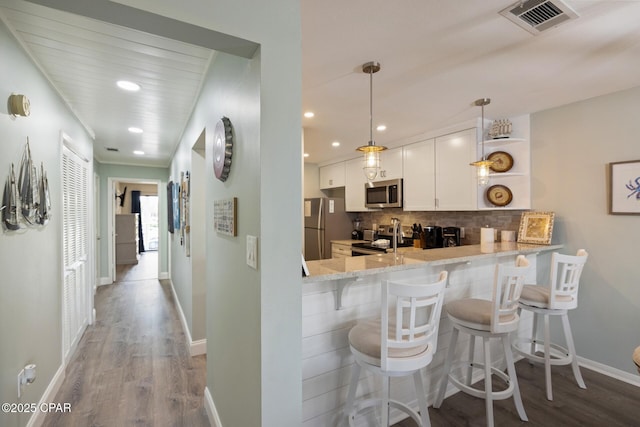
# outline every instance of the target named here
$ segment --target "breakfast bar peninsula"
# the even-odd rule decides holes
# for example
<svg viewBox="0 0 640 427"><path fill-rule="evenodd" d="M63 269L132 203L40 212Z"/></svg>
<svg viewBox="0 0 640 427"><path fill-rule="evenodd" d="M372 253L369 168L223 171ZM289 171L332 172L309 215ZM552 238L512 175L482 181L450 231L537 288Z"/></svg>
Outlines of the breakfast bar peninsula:
<svg viewBox="0 0 640 427"><path fill-rule="evenodd" d="M302 305L302 362L303 426L343 426L342 408L345 403L353 360L348 343L348 333L358 320L380 316L380 281L389 279L400 280L422 277L434 283L440 271L446 270L449 274L444 303L463 298L478 298L491 300L496 264L512 265L519 254L525 255L531 264L526 283L536 283L536 277L547 277L552 252L561 249L562 245L539 245L497 242L493 243L424 250L412 248L400 248L397 253L308 261L309 276L303 278ZM440 377L452 328L443 309L436 353L433 361L423 374L429 405L433 402L437 383ZM412 380L392 378L391 383L391 396L417 409ZM380 396L379 378L362 375L358 387L358 395ZM520 331L531 331L532 318L526 315L520 320ZM458 353L467 355L468 340L461 336L457 348ZM391 419L395 424L407 415L396 410L391 410ZM373 413L359 417L358 422L364 426L372 421ZM482 360L481 346L476 346L475 360ZM482 375L478 372L474 377L474 381ZM495 355L500 353L496 342ZM453 386L446 394L454 393Z"/></svg>

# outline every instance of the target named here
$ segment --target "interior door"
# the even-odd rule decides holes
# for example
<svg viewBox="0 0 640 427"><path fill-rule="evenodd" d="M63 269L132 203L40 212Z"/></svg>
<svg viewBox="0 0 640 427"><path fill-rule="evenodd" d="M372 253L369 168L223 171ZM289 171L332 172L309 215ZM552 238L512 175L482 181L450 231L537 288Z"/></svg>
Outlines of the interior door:
<svg viewBox="0 0 640 427"><path fill-rule="evenodd" d="M89 224L88 163L73 152L64 145L62 163L63 209L63 269L64 275L63 286L62 317L63 359L65 363L70 359L84 330L88 323L88 314L90 302L88 296L90 294L88 277L91 273L87 267L88 251Z"/></svg>

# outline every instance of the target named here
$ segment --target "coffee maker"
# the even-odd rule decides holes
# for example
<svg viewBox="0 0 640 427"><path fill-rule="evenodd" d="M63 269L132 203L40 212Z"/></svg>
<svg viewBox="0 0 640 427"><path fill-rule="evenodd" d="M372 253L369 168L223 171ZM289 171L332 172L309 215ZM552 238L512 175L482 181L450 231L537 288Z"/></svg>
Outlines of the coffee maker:
<svg viewBox="0 0 640 427"><path fill-rule="evenodd" d="M362 222L361 218L356 218L353 222L353 226L354 228L351 234L351 236L353 240L362 240L363 238Z"/></svg>
<svg viewBox="0 0 640 427"><path fill-rule="evenodd" d="M444 227L442 230L442 234L443 242L442 247L451 247L460 246L461 242L460 241L460 227Z"/></svg>
<svg viewBox="0 0 640 427"><path fill-rule="evenodd" d="M423 246L424 249L440 248L443 247L443 232L442 227L438 226L426 226L423 228L423 232L425 235L425 243Z"/></svg>

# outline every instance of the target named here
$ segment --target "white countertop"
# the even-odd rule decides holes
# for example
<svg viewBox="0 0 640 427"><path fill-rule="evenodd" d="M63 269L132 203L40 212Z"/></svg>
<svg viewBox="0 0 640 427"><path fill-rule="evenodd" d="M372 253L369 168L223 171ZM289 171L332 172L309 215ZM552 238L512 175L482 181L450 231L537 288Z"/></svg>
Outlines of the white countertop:
<svg viewBox="0 0 640 427"><path fill-rule="evenodd" d="M360 240L347 239L343 240L331 240L331 243L341 244L342 245L346 245L350 246L355 243L363 243L367 242L364 240Z"/></svg>
<svg viewBox="0 0 640 427"><path fill-rule="evenodd" d="M469 245L438 249L432 249L404 248L395 255L391 253L375 255L326 259L306 262L311 276L303 277L303 283L352 278L382 273L420 268L426 264L439 265L467 262L475 259L507 256L522 254L530 254L558 250L564 245L541 245L497 242L492 245Z"/></svg>

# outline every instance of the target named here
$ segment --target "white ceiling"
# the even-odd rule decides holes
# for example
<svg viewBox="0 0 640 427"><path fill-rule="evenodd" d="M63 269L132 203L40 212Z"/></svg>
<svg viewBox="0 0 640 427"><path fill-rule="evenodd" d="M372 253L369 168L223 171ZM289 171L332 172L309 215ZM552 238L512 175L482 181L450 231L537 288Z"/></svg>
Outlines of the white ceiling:
<svg viewBox="0 0 640 427"><path fill-rule="evenodd" d="M374 76L374 122L387 124L388 130L375 136L377 144L393 147L420 134L479 117L479 108L471 105L476 98L488 97L493 100L485 110L487 118L497 118L529 113L640 85L640 1L565 1L579 13L579 18L535 36L498 14L515 0L323 0L302 0L303 111L313 110L315 118L303 118L306 161L318 163L358 156L354 150L369 140L369 75L362 73L361 65L372 60L380 62L383 69ZM95 157L104 162L167 166L189 116L214 51L17 0L0 0L0 14L84 124L95 133ZM121 77L137 81L144 87L138 94L122 93L114 85ZM130 126L144 127L144 135L131 135L126 130ZM137 158L131 152L141 148L147 155ZM117 155L106 151L105 147L119 147ZM338 149L331 146L333 140L342 142Z"/></svg>

